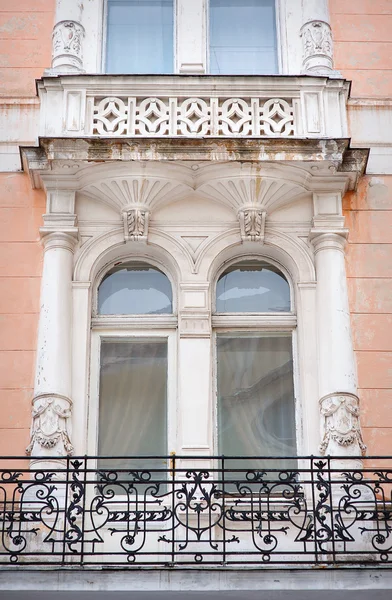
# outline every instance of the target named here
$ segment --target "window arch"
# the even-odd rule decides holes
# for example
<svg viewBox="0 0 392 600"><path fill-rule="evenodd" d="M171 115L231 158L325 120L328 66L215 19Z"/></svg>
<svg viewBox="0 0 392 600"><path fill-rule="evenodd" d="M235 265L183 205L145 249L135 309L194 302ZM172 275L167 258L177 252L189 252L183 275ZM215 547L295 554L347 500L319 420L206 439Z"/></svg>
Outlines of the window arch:
<svg viewBox="0 0 392 600"><path fill-rule="evenodd" d="M290 312L290 286L285 276L279 269L268 263L251 260L237 263L226 269L219 277L216 288L216 311L223 313L241 313L257 312L261 313L276 312Z"/></svg>
<svg viewBox="0 0 392 600"><path fill-rule="evenodd" d="M291 310L290 282L279 268L264 260L246 260L242 259L231 264L223 270L216 283L216 313L213 321L216 335L217 411L217 432L218 452L228 456L265 456L288 457L296 454L296 430L293 355L293 315ZM279 325L275 322L279 312Z"/></svg>
<svg viewBox="0 0 392 600"><path fill-rule="evenodd" d="M173 296L171 283L166 275L158 268L148 263L134 261L119 264L110 269L103 278L98 288L98 315L140 315L171 314L173 310Z"/></svg>

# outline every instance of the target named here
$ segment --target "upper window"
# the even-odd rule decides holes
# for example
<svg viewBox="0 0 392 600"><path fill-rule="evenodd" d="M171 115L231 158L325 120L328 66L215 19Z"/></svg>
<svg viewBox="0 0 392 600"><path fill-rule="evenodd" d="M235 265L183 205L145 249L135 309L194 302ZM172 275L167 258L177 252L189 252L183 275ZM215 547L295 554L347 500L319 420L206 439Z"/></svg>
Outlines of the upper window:
<svg viewBox="0 0 392 600"><path fill-rule="evenodd" d="M274 74L278 72L277 44L275 0L211 0L204 5L209 21L209 73L214 74ZM138 74L169 74L174 72L174 27L176 4L174 0L107 0L106 72L111 73ZM192 11L192 2L188 2L181 10ZM187 39L186 30L177 39ZM177 19L177 28L182 26L182 18ZM202 29L198 33L201 41L204 37Z"/></svg>
<svg viewBox="0 0 392 600"><path fill-rule="evenodd" d="M130 73L159 74L172 73L174 60L173 43L174 16L173 0L108 0L107 13L106 71L110 73Z"/></svg>
<svg viewBox="0 0 392 600"><path fill-rule="evenodd" d="M216 312L221 313L254 312L290 312L290 290L288 282L281 272L272 265L253 261L249 261L232 266L226 270L218 280L216 294Z"/></svg>
<svg viewBox="0 0 392 600"><path fill-rule="evenodd" d="M124 263L111 269L101 282L98 292L98 313L102 315L134 315L143 314L147 315L172 313L172 288L169 280L166 275L156 268L144 263Z"/></svg>
<svg viewBox="0 0 392 600"><path fill-rule="evenodd" d="M210 0L210 73L215 74L274 74L278 72L275 0Z"/></svg>

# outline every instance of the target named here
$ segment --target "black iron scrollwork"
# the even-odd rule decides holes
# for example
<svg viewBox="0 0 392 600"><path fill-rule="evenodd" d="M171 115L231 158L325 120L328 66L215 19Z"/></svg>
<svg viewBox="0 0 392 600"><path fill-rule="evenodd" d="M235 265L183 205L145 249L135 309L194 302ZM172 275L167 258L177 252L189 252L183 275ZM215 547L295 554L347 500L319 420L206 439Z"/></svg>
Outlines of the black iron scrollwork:
<svg viewBox="0 0 392 600"><path fill-rule="evenodd" d="M71 458L58 459L58 468L50 471L14 468L10 458L9 468L0 470L0 564L96 565L105 564L116 566L222 564L226 565L372 563L389 564L392 560L392 469L365 467L353 470L336 467L332 459L312 457L286 459L291 468L280 468L283 459L224 457L175 457L159 457L161 467L146 468L147 459L134 459L122 459L122 468L116 468L115 459L105 459L105 469L99 467L99 459L93 457ZM207 465L203 468L188 468L191 461Z"/></svg>

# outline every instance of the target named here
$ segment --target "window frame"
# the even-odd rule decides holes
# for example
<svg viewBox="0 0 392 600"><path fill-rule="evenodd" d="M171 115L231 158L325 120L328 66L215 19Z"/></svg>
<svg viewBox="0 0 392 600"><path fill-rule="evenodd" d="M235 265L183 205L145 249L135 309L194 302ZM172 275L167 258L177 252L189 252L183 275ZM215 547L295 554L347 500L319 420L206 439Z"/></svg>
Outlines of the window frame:
<svg viewBox="0 0 392 600"><path fill-rule="evenodd" d="M288 66L290 61L288 44L286 32L287 26L286 20L284 17L287 0L275 0L276 37L277 51L277 65L278 67L276 75L289 74ZM180 68L181 61L179 59L181 53L178 46L178 29L180 22L178 15L180 4L182 0L173 0L173 70L172 75L187 75ZM210 0L202 0L203 4L203 12L204 34L202 37L202 44L204 48L205 65L204 70L204 75L219 76L210 74ZM108 0L103 0L102 30L101 33L101 49L100 66L102 74L113 75L107 72L106 67L108 14ZM254 76L263 76L262 72ZM281 48L284 41L285 47ZM236 75L239 77L248 75Z"/></svg>
<svg viewBox="0 0 392 600"><path fill-rule="evenodd" d="M269 258L258 255L243 255L225 261L215 275L213 283L212 312L212 369L213 391L213 446L214 454L219 454L218 395L218 364L217 339L220 334L231 334L235 335L259 333L264 334L291 334L293 365L293 380L296 448L297 454L303 446L302 415L301 400L299 396L300 385L300 361L298 341L297 317L295 307L295 299L294 288L291 276L282 264ZM291 310L287 312L251 313L242 312L232 313L216 313L216 293L218 280L227 269L248 261L269 264L280 270L285 277L289 285Z"/></svg>
<svg viewBox="0 0 392 600"><path fill-rule="evenodd" d="M282 2L286 0L274 0L275 4L275 27L276 35L277 57L276 56L277 64L277 73L271 76L282 75L283 68L281 40L283 36L283 32L281 30L283 21L282 16ZM211 74L210 67L210 50L211 46L210 41L210 0L205 0L205 18L206 38L205 42L206 62L206 66L205 70L206 74L213 76L220 76L216 74ZM231 75L240 77L249 75L245 74L237 75L234 73L225 76L229 76ZM264 73L258 73L253 76L262 76Z"/></svg>
<svg viewBox="0 0 392 600"><path fill-rule="evenodd" d="M91 456L98 456L99 428L100 377L101 359L101 349L103 341L111 341L116 342L129 340L130 341L144 338L147 340L166 339L168 352L167 373L167 455L176 450L178 425L177 420L177 379L176 375L178 367L176 335L176 327L168 328L151 329L137 328L128 324L122 324L122 328L114 327L112 322L111 326L101 328L97 325L93 326L91 333L91 345L89 395L89 401L87 437L87 453Z"/></svg>
<svg viewBox="0 0 392 600"><path fill-rule="evenodd" d="M101 73L108 75L117 75L113 73L110 73L106 70L107 56L108 21L108 4L109 0L103 0L103 7L102 30L101 59ZM178 0L173 0L173 60L172 65L173 69L172 73L168 73L167 75L174 74L176 73L177 57L177 28ZM137 73L124 73L124 75L144 75L144 73L139 74ZM149 73L145 73L145 75L154 75ZM156 76L161 75L157 73Z"/></svg>
<svg viewBox="0 0 392 600"><path fill-rule="evenodd" d="M144 338L149 339L166 338L168 346L167 379L167 428L168 455L176 449L178 433L177 412L177 375L178 365L177 332L178 326L177 305L178 291L177 286L166 266L151 258L140 256L126 256L112 260L103 267L97 274L92 294L92 307L90 323L91 328L90 343L90 357L88 390L87 441L88 455L93 456L98 456L100 370L101 362L101 346L103 341L120 341ZM102 315L98 314L98 290L103 280L113 267L122 264L131 264L142 262L158 269L167 277L171 285L173 310L171 314Z"/></svg>
<svg viewBox="0 0 392 600"><path fill-rule="evenodd" d="M92 325L98 325L102 326L106 322L109 326L118 325L118 319L129 325L133 325L140 321L140 317L144 320L149 318L152 319L151 325L154 329L154 323L159 323L158 327L167 325L172 326L173 322L177 323L178 292L177 285L173 277L164 264L143 254L139 256L130 255L115 259L108 263L98 272L93 290L92 301ZM140 314L112 315L101 315L98 311L98 291L102 282L111 269L118 266L133 263L143 263L159 270L167 277L170 283L172 291L172 312L154 315Z"/></svg>

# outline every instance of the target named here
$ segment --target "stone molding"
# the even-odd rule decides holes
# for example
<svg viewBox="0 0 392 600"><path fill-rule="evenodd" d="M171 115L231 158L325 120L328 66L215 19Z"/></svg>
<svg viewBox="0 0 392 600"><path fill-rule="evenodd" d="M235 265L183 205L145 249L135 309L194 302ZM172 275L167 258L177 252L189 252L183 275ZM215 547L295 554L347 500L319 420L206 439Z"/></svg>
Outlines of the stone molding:
<svg viewBox="0 0 392 600"><path fill-rule="evenodd" d="M43 227L40 228L41 242L44 248L44 253L55 248L59 248L67 250L73 253L77 244L78 240L78 228L73 228L69 231L55 231L54 230Z"/></svg>
<svg viewBox="0 0 392 600"><path fill-rule="evenodd" d="M52 70L59 72L83 72L83 40L85 33L84 27L78 22L71 20L64 20L59 22L54 26L52 38L53 47Z"/></svg>
<svg viewBox="0 0 392 600"><path fill-rule="evenodd" d="M328 454L333 455L346 454L349 447L355 449L357 445L364 456L366 450L366 446L363 441L360 425L360 415L359 398L354 394L343 392L337 392L325 396L319 400L323 431L323 436L319 451L323 454Z"/></svg>
<svg viewBox="0 0 392 600"><path fill-rule="evenodd" d="M36 454L37 450L50 451L56 450L59 455L73 455L74 449L70 437L70 421L72 413L72 401L67 397L57 394L48 394L39 395L33 398L31 438L30 443L26 450L27 455L31 455Z"/></svg>
<svg viewBox="0 0 392 600"><path fill-rule="evenodd" d="M313 246L315 255L324 250L338 250L344 254L348 236L348 230L344 229L332 231L314 228L310 231L309 238Z"/></svg>

